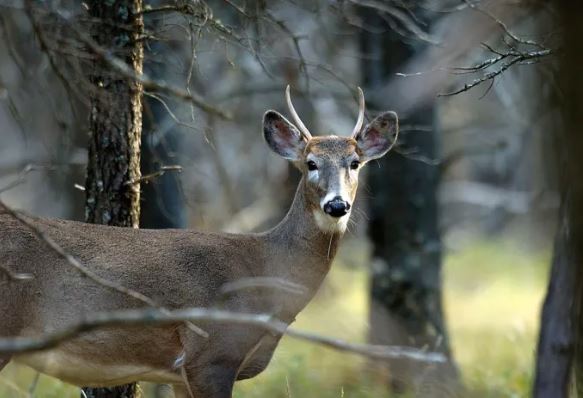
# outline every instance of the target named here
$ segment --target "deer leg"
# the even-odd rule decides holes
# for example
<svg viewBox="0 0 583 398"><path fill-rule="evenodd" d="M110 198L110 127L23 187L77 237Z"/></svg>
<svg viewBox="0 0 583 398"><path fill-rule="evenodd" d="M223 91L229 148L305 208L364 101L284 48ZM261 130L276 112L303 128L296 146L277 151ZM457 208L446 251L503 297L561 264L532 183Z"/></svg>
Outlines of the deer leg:
<svg viewBox="0 0 583 398"><path fill-rule="evenodd" d="M232 394L237 371L237 366L227 366L224 364L210 364L201 369L190 369L185 366L183 373L185 380L185 390L188 398L232 398Z"/></svg>
<svg viewBox="0 0 583 398"><path fill-rule="evenodd" d="M171 387L173 387L174 395L175 398L192 398L192 396L185 384L175 384Z"/></svg>
<svg viewBox="0 0 583 398"><path fill-rule="evenodd" d="M7 365L10 360L10 357L0 357L0 371Z"/></svg>

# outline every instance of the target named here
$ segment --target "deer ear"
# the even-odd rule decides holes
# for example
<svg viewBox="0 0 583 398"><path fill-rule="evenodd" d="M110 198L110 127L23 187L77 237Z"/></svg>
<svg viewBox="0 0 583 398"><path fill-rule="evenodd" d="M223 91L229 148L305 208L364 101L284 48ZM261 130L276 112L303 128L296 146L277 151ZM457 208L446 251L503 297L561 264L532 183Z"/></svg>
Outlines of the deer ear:
<svg viewBox="0 0 583 398"><path fill-rule="evenodd" d="M378 116L353 138L357 141L357 146L364 157L366 161L379 158L383 156L390 150L398 136L398 118L396 112L388 111Z"/></svg>
<svg viewBox="0 0 583 398"><path fill-rule="evenodd" d="M284 117L276 111L270 110L264 114L263 123L263 131L265 140L269 146L273 151L286 159L293 161L301 160L301 156L307 143L296 127L292 124Z"/></svg>

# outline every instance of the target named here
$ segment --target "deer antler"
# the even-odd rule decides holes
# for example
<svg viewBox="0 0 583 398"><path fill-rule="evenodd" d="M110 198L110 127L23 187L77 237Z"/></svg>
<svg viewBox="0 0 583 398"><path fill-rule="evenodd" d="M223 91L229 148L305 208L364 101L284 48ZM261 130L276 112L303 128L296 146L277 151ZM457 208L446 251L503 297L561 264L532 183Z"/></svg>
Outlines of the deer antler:
<svg viewBox="0 0 583 398"><path fill-rule="evenodd" d="M291 115L295 123L304 137L308 140L312 138L311 134L300 118L292 104L290 93L290 85L287 86L285 94L287 104Z"/></svg>
<svg viewBox="0 0 583 398"><path fill-rule="evenodd" d="M360 132L362 128L364 119L365 103L364 94L361 88L357 87L358 92L359 96L359 112L356 124L351 135L352 138L355 138Z"/></svg>

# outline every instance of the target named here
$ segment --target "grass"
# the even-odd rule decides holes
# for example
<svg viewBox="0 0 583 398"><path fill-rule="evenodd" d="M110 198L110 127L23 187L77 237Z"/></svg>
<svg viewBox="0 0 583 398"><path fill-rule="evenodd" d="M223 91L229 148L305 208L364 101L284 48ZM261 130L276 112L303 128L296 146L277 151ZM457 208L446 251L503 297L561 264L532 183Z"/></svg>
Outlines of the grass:
<svg viewBox="0 0 583 398"><path fill-rule="evenodd" d="M452 347L469 397L521 397L529 395L540 306L544 294L549 258L548 253L532 253L506 242L480 242L446 255L444 269L444 302ZM267 370L254 379L236 383L235 398L312 398L367 398L388 396L377 374L368 362L356 356L337 353L331 350L288 338L284 338ZM367 271L361 268L344 264L341 259L336 265L317 297L299 317L293 327L359 342L365 342L367 330ZM26 397L36 372L10 364L0 375L0 398ZM41 398L67 398L80 396L77 389L45 376L40 376L33 396ZM354 243L345 251L344 262L366 255L364 248ZM144 386L144 395L149 396L149 387Z"/></svg>

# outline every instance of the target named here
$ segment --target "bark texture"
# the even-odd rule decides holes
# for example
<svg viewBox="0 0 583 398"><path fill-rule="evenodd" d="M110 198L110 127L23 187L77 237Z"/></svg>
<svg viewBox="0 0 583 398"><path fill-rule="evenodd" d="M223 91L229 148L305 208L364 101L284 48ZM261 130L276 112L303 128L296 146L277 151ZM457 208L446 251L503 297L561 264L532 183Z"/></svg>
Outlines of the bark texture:
<svg viewBox="0 0 583 398"><path fill-rule="evenodd" d="M555 0L555 5L558 11L559 20L557 24L561 29L563 36L563 43L557 76L560 92L555 101L560 108L563 123L557 125L553 134L557 141L559 150L557 156L562 198L562 206L555 246L549 285L542 313L533 396L537 398L558 398L572 396L583 396L583 201L583 158L580 153L583 143L583 135L581 129L583 125L583 113L580 108L583 103L583 75L580 70L583 59L583 25L580 18L583 13L583 3L564 0Z"/></svg>
<svg viewBox="0 0 583 398"><path fill-rule="evenodd" d="M140 177L140 149L142 125L142 86L135 81L126 79L112 71L105 59L96 58L90 77L94 89L91 95L90 131L89 154L86 183L86 222L137 228L139 224L140 210L140 184L136 182ZM143 57L142 37L143 33L142 0L92 0L88 2L89 14L94 22L92 36L96 43L133 68L137 75L142 73ZM82 396L90 398L131 398L136 396L136 384L131 384L117 387L96 389L84 387Z"/></svg>
<svg viewBox="0 0 583 398"><path fill-rule="evenodd" d="M140 178L140 149L142 121L142 85L135 81L129 80L115 73L104 60L98 59L94 64L93 72L90 78L95 88L91 99L89 155L86 184L86 222L138 228L140 207L140 185L134 182ZM140 13L142 0L124 0L110 1L94 0L89 3L89 14L96 22L94 26L93 39L102 47L110 50L113 55L130 65L138 74L142 73L143 57L142 35L143 31L143 20Z"/></svg>
<svg viewBox="0 0 583 398"><path fill-rule="evenodd" d="M569 396L569 391L575 332L572 325L575 291L575 270L573 266L572 237L570 232L568 202L564 202L562 206L559 229L556 236L549 284L542 312L540 333L538 345L534 392L534 398L557 398Z"/></svg>
<svg viewBox="0 0 583 398"><path fill-rule="evenodd" d="M370 204L369 215L369 236L373 244L373 275L371 283L370 339L373 344L393 344L428 348L450 354L448 337L443 317L441 298L441 244L438 226L438 207L436 195L439 179L439 167L421 159L436 159L440 126L436 123L434 105L430 104L410 115L399 112L397 94L395 100L391 107L399 113L400 125L428 126L432 132L403 131L399 138L399 145L403 153L415 153L410 157L394 152L380 160L381 167L369 167ZM361 32L361 52L368 55L361 61L365 87L378 87L420 49L409 43L405 43L400 36L384 29L384 22L374 11L366 10L361 14L370 28ZM456 368L452 363L431 369L408 361L391 361L389 373L389 382L394 392L412 392L417 396L454 396L459 387ZM381 111L372 103L367 103L368 110Z"/></svg>

